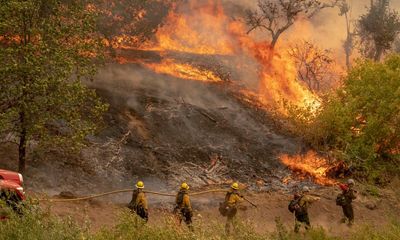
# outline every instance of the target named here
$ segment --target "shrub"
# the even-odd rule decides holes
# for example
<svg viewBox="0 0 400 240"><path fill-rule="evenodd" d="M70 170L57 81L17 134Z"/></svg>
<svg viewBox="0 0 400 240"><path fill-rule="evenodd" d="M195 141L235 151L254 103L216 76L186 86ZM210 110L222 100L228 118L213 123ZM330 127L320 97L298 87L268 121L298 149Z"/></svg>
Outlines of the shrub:
<svg viewBox="0 0 400 240"><path fill-rule="evenodd" d="M396 173L399 168L400 158L400 55L394 55L387 58L382 64L368 60L360 61L348 74L342 87L325 98L322 103L322 107L316 112L311 112L307 109L295 107L289 107L289 118L292 123L297 134L301 135L314 147L324 150L333 150L340 158L345 160L365 177L378 183L386 182L387 177L381 173Z"/></svg>
<svg viewBox="0 0 400 240"><path fill-rule="evenodd" d="M86 239L88 236L88 226L79 226L70 218L63 219L52 216L47 212L42 210L37 206L31 206L29 209L25 207L22 211L24 214L20 215L14 212L3 204L2 205L3 214L8 215L7 219L0 222L0 240L20 239L39 240L67 240Z"/></svg>
<svg viewBox="0 0 400 240"><path fill-rule="evenodd" d="M53 216L47 211L42 210L37 206L32 206L28 209L24 208L22 216L16 214L3 206L3 208L9 215L8 219L0 222L0 240L5 239L59 240L73 240L77 239L84 240L134 240L138 239L145 240L221 240L229 239L236 240L397 240L400 235L400 221L394 220L386 226L380 226L377 228L369 226L365 226L349 229L349 236L343 237L332 237L322 228L314 228L307 232L295 234L285 226L278 220L276 220L276 231L272 233L260 233L255 231L251 222L238 222L236 230L232 236L226 237L223 224L214 222L200 222L196 221L194 234L183 227L177 227L174 219L166 217L166 222L162 224L152 225L146 224L140 219L127 211L122 213L118 222L115 227L94 232L90 230L89 224L79 225L70 218L62 218Z"/></svg>

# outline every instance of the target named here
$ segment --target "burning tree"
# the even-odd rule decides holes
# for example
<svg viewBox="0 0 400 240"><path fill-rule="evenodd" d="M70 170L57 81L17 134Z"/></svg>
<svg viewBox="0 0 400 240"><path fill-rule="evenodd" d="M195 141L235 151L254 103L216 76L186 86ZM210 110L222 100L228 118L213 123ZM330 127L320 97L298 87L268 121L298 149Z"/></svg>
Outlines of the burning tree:
<svg viewBox="0 0 400 240"><path fill-rule="evenodd" d="M96 23L98 31L103 35L106 40L111 52L113 52L114 47L119 44L128 42L132 46L138 46L150 38L156 32L162 21L168 14L171 5L170 1L148 0L149 1L137 0L124 0L120 1L96 0L92 6L94 11L98 14L97 23Z"/></svg>
<svg viewBox="0 0 400 240"><path fill-rule="evenodd" d="M396 38L400 31L400 19L397 12L389 8L389 0L380 0L372 1L368 12L360 17L357 24L357 33L359 37L361 46L360 50L363 55L376 61L379 61L384 53L392 48L393 43L395 42Z"/></svg>
<svg viewBox="0 0 400 240"><path fill-rule="evenodd" d="M102 46L94 31L94 16L87 11L84 1L28 0L24 1L12 0L0 0L0 59L2 63L0 67L0 104L1 108L0 121L1 134L10 133L14 135L19 151L19 171L24 173L28 143L32 140L48 146L66 146L76 149L84 144L85 137L96 129L96 125L106 107L96 95L94 91L84 86L81 81L90 77L96 72L96 62L101 56Z"/></svg>
<svg viewBox="0 0 400 240"><path fill-rule="evenodd" d="M299 17L303 17L309 19L316 15L321 10L328 7L333 7L337 4L338 0L333 0L328 3L323 3L318 0L258 0L258 10L254 11L247 11L246 22L249 27L248 33L249 33L256 29L261 29L267 31L271 37L271 41L270 45L271 49L274 49L282 33L283 33L291 27Z"/></svg>
<svg viewBox="0 0 400 240"><path fill-rule="evenodd" d="M302 41L304 42L297 43L291 46L288 51L290 56L293 58L297 66L298 79L305 83L310 91L319 92L323 88L322 84L330 82L330 78L333 74L332 65L334 61L329 50L323 50L316 46L312 43L307 41Z"/></svg>

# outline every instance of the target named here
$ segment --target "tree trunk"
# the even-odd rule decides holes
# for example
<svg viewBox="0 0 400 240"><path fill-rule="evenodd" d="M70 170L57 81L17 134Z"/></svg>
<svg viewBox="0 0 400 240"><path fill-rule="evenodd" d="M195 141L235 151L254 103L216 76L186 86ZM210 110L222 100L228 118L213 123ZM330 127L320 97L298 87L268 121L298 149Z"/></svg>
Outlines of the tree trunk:
<svg viewBox="0 0 400 240"><path fill-rule="evenodd" d="M277 34L273 36L271 43L271 49L273 53L274 50L276 45L279 38L279 35Z"/></svg>
<svg viewBox="0 0 400 240"><path fill-rule="evenodd" d="M274 54L274 50L278 40L279 36L275 35L274 35L271 42L269 46L269 50L266 57L262 59L265 60L267 61L265 63L268 65L270 65L272 62Z"/></svg>
<svg viewBox="0 0 400 240"><path fill-rule="evenodd" d="M376 48L375 56L374 54L374 60L376 61L380 61L383 54L383 48L379 46Z"/></svg>
<svg viewBox="0 0 400 240"><path fill-rule="evenodd" d="M346 55L346 64L347 70L350 70L351 67L350 58L351 53L350 53L349 49L346 49L345 53Z"/></svg>
<svg viewBox="0 0 400 240"><path fill-rule="evenodd" d="M19 142L19 155L18 170L22 175L25 171L26 161L26 154L27 136L27 132L25 124L25 114L24 112L20 112L19 116L19 120L21 125L20 135Z"/></svg>
<svg viewBox="0 0 400 240"><path fill-rule="evenodd" d="M346 64L347 70L350 70L351 66L350 57L352 52L353 46L353 36L351 32L351 25L349 17L346 11L345 16L346 22L347 36L347 37L345 41L344 46L346 58Z"/></svg>

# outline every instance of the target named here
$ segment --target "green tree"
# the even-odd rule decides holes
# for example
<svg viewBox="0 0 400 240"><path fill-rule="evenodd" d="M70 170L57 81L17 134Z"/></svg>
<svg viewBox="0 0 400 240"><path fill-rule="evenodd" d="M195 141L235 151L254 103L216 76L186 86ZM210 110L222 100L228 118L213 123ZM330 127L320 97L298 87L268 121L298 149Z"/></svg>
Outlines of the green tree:
<svg viewBox="0 0 400 240"><path fill-rule="evenodd" d="M24 172L25 168L28 143L33 140L43 146L66 146L71 149L78 149L85 144L85 137L95 131L97 124L107 107L96 95L95 91L86 87L82 82L95 74L97 64L101 58L102 46L95 34L95 15L88 9L86 1L30 0L0 0L0 75L0 125L2 133L12 133L16 136L19 152L19 171Z"/></svg>
<svg viewBox="0 0 400 240"><path fill-rule="evenodd" d="M371 0L371 4L367 13L361 16L360 17L357 23L357 34L360 40L361 49L360 50L363 55L374 60L379 61L384 53L392 48L393 43L395 42L396 38L400 31L400 19L397 12L389 8L389 0Z"/></svg>

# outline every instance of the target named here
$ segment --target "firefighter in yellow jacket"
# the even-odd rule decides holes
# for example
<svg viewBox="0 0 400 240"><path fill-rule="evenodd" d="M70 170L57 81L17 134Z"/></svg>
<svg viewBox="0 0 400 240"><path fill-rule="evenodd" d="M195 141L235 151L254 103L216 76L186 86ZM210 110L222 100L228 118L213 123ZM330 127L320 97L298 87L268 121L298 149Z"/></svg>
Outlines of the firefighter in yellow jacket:
<svg viewBox="0 0 400 240"><path fill-rule="evenodd" d="M138 181L136 184L136 190L133 191L132 199L128 206L129 208L144 220L147 222L148 220L148 206L146 197L144 192L143 191L144 187L144 183L142 181Z"/></svg>
<svg viewBox="0 0 400 240"><path fill-rule="evenodd" d="M242 202L243 198L242 197L239 193L239 186L237 182L236 182L231 185L231 186L230 190L226 194L224 202L220 205L220 212L222 215L227 217L227 219L225 227L226 234L229 235L231 234L231 228L235 228L234 223L237 210L239 203Z"/></svg>
<svg viewBox="0 0 400 240"><path fill-rule="evenodd" d="M309 219L308 210L311 204L316 201L320 200L320 198L315 196L309 195L310 190L307 186L303 186L302 193L299 197L298 195L297 203L295 207L295 228L294 230L296 233L299 232L301 226L304 225L306 230L309 230L311 227L310 221Z"/></svg>
<svg viewBox="0 0 400 240"><path fill-rule="evenodd" d="M191 231L193 231L192 220L193 214L190 199L188 192L189 188L188 184L185 182L181 184L180 189L176 197L176 202L175 200L176 205L174 209L174 212L178 217L180 225L182 221L183 220Z"/></svg>

